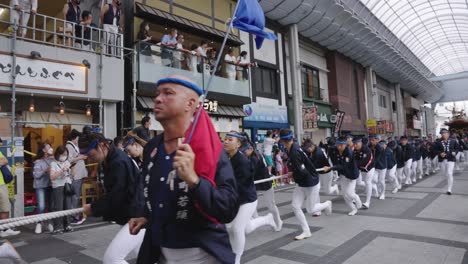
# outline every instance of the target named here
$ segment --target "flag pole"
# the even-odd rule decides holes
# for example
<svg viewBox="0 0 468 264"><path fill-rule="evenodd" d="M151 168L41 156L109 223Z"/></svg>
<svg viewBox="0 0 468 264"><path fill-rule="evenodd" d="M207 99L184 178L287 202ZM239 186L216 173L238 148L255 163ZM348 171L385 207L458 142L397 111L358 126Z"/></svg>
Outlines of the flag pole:
<svg viewBox="0 0 468 264"><path fill-rule="evenodd" d="M201 101L203 105L204 100L207 96L212 83L212 81L215 75L216 69L218 69L219 63L228 38L233 26L233 22L239 6L240 1L238 0L231 19L220 49L220 51L218 54L215 64L213 73L210 76L204 95L201 96ZM192 138L195 129L202 111L203 109L202 104L198 109L195 116L188 138L187 138L185 144L189 144ZM202 74L204 74L203 71Z"/></svg>

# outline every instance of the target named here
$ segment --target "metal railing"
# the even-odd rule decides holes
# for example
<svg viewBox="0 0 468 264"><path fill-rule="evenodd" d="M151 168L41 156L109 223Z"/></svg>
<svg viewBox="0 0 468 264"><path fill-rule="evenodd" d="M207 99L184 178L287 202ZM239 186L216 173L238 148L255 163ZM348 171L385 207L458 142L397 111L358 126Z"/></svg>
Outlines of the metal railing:
<svg viewBox="0 0 468 264"><path fill-rule="evenodd" d="M114 33L106 31L100 28L87 25L83 25L57 18L37 13L35 14L24 11L18 11L9 6L0 4L0 8L9 12L9 16L4 16L11 19L7 21L0 18L0 25L7 25L9 31L5 32L0 32L0 34L9 37L16 32L18 39L58 47L100 54L102 51L104 55L117 57L122 59L124 55L123 34L119 33ZM21 21L18 24L18 31L14 32L12 19L11 15L16 12ZM23 23L22 19L29 16L27 23ZM76 34L77 31L81 31L79 35ZM29 30L30 34L26 34ZM30 27L28 24L32 24Z"/></svg>
<svg viewBox="0 0 468 264"><path fill-rule="evenodd" d="M234 64L236 71L236 76L233 78L229 78L221 65L216 70L214 67L216 57L207 57L197 54L196 51L179 50L177 49L164 47L159 44L157 44L141 41L134 43L137 56L136 60L137 70L137 79L138 81L142 80L140 66L143 63L159 65L163 67L172 68L193 73L195 77L200 77L202 81L202 85L205 86L206 77L213 74L218 77L238 82L248 82L250 78L250 71L248 66ZM227 66L228 63L223 60L222 65ZM242 71L247 70L245 75Z"/></svg>

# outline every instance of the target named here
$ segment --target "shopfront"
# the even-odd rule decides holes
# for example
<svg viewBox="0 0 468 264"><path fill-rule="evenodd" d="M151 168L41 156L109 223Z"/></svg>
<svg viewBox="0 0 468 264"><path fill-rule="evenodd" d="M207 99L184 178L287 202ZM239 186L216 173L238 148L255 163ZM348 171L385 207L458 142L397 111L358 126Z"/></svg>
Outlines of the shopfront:
<svg viewBox="0 0 468 264"><path fill-rule="evenodd" d="M303 121L304 139L311 139L315 143L326 142L326 138L332 136L332 129L336 120L336 116L332 114L330 105L325 103L308 103L303 106Z"/></svg>
<svg viewBox="0 0 468 264"><path fill-rule="evenodd" d="M246 115L243 120L244 131L247 132L254 141L262 141L265 136L267 131L271 130L277 133L279 129L284 128L290 128L288 121L288 115L286 106L269 105L267 104L253 103L252 104L244 105L244 112Z"/></svg>

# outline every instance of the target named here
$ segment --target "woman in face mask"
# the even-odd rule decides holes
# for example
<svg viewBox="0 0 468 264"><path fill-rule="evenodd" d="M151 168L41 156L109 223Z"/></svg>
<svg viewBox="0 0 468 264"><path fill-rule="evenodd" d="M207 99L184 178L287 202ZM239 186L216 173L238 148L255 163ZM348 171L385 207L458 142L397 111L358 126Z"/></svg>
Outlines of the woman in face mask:
<svg viewBox="0 0 468 264"><path fill-rule="evenodd" d="M146 143L144 141L132 136L127 135L123 140L123 148L128 155L128 158L131 162L133 166L130 169L131 174L126 176L128 177L127 191L131 196L140 197L134 200L134 206L137 207L144 208L143 183L140 166L142 161L143 149ZM103 260L103 264L113 264L117 263L122 264L128 264L125 260L128 254L132 252L138 253L144 238L145 233L145 229L141 229L137 235L130 235L128 223L126 223L120 230L109 245L104 255Z"/></svg>
<svg viewBox="0 0 468 264"><path fill-rule="evenodd" d="M52 202L53 206L51 211L55 212L70 209L71 207L66 196L64 188L66 182L71 183L70 172L70 163L68 159L69 152L65 146L61 146L56 149L54 156L55 160L51 162L50 169L50 178L52 185ZM69 219L67 216L60 218L55 218L53 221L53 233L71 232L72 230Z"/></svg>
<svg viewBox="0 0 468 264"><path fill-rule="evenodd" d="M39 146L39 150L37 154L33 169L33 177L34 179L33 186L36 192L37 201L38 209L37 214L43 214L46 207L46 202L50 209L50 194L51 192L49 170L50 172L50 165L53 160L53 148L48 143L44 143ZM35 233L38 234L42 233L42 223L40 222L36 224ZM53 227L52 224L49 224L49 231L53 231Z"/></svg>

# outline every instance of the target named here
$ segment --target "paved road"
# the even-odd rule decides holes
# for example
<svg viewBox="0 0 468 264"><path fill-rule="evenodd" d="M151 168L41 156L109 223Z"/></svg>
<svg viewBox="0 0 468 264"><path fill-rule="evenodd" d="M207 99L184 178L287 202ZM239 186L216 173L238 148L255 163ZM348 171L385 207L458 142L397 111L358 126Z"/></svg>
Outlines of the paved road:
<svg viewBox="0 0 468 264"><path fill-rule="evenodd" d="M468 169L460 172L455 172L455 184L452 196L445 195L446 181L440 173L428 177L394 195L388 192L386 201L373 199L371 208L365 211L361 210L357 216L351 217L346 215L347 209L341 197L328 197L322 196L322 200L330 199L334 200L334 213L330 216L313 217L307 216L313 235L310 239L294 242L293 237L301 232L291 208L290 203L292 192L292 186L286 186L276 192L276 199L284 224L282 232L274 232L267 228L262 228L249 235L242 263L257 264L344 263L351 264L373 263L384 264L402 264L406 263L417 264L468 263ZM56 264L71 263L88 264L101 263L103 254L108 244L119 229L119 226L93 220L78 228L75 232L61 235L33 235L31 226L23 229L23 234L11 240L28 263L39 264ZM265 213L265 208L260 204L260 214ZM130 263L135 263L134 256L130 256Z"/></svg>

